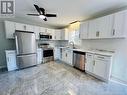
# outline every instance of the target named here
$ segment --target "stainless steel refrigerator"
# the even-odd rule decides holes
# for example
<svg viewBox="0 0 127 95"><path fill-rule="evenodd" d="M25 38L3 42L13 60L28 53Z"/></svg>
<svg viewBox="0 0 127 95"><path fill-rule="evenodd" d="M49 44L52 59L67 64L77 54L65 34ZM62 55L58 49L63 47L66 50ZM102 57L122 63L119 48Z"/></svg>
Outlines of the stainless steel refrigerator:
<svg viewBox="0 0 127 95"><path fill-rule="evenodd" d="M16 50L16 56L18 68L20 69L36 65L37 63L37 58L36 43L35 34L33 32L21 31L16 30L15 33Z"/></svg>

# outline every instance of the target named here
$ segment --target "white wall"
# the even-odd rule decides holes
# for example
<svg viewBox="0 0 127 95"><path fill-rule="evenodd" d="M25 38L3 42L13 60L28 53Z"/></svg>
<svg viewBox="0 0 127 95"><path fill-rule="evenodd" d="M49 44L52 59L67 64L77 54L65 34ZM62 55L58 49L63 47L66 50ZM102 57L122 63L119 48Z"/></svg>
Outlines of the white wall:
<svg viewBox="0 0 127 95"><path fill-rule="evenodd" d="M114 62L112 68L112 76L118 78L118 79L127 83L127 39L102 39L104 40L100 39L102 40L82 40L82 43L81 47L85 49L91 49L89 48L96 49L100 49L111 50L115 51Z"/></svg>

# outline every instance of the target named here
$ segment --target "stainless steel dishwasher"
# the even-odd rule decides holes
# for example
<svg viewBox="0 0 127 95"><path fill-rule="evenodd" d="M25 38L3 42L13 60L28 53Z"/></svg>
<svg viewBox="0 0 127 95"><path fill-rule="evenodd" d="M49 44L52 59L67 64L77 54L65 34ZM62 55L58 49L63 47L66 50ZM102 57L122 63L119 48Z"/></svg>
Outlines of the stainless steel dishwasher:
<svg viewBox="0 0 127 95"><path fill-rule="evenodd" d="M85 70L85 60L86 62L85 54L86 56L85 52L79 51L73 51L73 61L74 67L83 71Z"/></svg>

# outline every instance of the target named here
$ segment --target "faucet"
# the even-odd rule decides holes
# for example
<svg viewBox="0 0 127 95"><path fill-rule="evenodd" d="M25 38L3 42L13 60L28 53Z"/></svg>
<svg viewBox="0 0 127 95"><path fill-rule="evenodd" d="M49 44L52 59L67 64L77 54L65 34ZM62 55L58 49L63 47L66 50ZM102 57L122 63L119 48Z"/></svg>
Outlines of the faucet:
<svg viewBox="0 0 127 95"><path fill-rule="evenodd" d="M71 44L71 48L74 48L74 42L72 41L69 42L69 48Z"/></svg>

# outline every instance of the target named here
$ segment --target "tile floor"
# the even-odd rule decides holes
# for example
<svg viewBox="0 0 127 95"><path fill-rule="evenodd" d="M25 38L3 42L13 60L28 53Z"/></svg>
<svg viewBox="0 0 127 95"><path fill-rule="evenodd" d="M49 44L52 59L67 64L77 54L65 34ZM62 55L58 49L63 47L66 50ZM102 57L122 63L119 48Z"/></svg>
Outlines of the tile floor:
<svg viewBox="0 0 127 95"><path fill-rule="evenodd" d="M35 67L24 69L19 71L7 72L3 74L0 74L0 95L127 95L127 87L111 82L107 84L91 76L73 68L70 66L63 64L60 63L62 62L50 62L48 63L39 65Z"/></svg>

